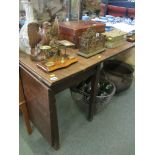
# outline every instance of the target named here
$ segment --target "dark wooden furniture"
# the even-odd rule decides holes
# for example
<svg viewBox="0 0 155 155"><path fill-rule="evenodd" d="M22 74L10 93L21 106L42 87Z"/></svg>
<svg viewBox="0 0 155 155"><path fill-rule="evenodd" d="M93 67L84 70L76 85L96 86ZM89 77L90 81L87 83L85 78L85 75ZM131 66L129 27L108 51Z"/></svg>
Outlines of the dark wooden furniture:
<svg viewBox="0 0 155 155"><path fill-rule="evenodd" d="M134 18L135 16L135 8L131 8L129 7L134 7L134 2L133 5L130 1L129 3L127 2L123 4L122 2L118 2L117 6L116 4L112 4L111 2L111 6L109 2L109 4L107 4L104 2L105 3L101 3L100 6L100 11L99 15L101 16L105 16L106 14L111 15L117 17L117 16L122 17L126 17L126 16L130 18ZM115 3L114 1L113 3Z"/></svg>
<svg viewBox="0 0 155 155"><path fill-rule="evenodd" d="M26 127L28 133L31 134L32 132L32 130L29 119L29 114L27 108L26 102L24 97L22 85L20 77L19 78L19 108L21 111L23 115L24 120Z"/></svg>
<svg viewBox="0 0 155 155"><path fill-rule="evenodd" d="M92 88L92 93L89 106L89 110L88 119L92 121L95 108L95 104L97 88L97 84L99 79L100 69L101 64L104 60L109 58L122 52L134 46L134 44L126 42L123 46L113 49L108 49L104 52L94 56L88 59L78 56L79 61L76 63L68 67L63 69L57 70L51 73L46 73L37 67L37 62L31 61L29 55L20 52L20 74L22 81L24 92L25 97L30 115L30 118L34 125L38 128L41 133L55 149L59 149L59 135L57 115L56 104L55 94L67 88L69 88L79 83L89 77L91 77ZM50 81L50 74L54 74L58 79L55 81Z"/></svg>
<svg viewBox="0 0 155 155"><path fill-rule="evenodd" d="M125 7L121 7L110 5L108 5L108 14L116 17L122 17L126 16L126 14L127 8Z"/></svg>
<svg viewBox="0 0 155 155"><path fill-rule="evenodd" d="M128 8L127 11L128 17L133 18L135 18L135 9L133 8Z"/></svg>
<svg viewBox="0 0 155 155"><path fill-rule="evenodd" d="M89 27L94 26L96 31L100 33L105 31L105 24L97 22L91 21L67 21L69 22L64 22L60 23L59 28L60 26L60 38L63 39L68 40L72 42L77 46L75 47L79 47L79 38L82 34L82 33L86 31Z"/></svg>

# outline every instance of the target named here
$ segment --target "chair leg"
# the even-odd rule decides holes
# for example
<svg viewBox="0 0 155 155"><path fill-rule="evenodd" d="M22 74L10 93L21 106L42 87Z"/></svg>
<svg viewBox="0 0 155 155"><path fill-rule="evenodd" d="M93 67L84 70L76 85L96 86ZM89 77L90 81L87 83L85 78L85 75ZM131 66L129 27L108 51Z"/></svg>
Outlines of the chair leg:
<svg viewBox="0 0 155 155"><path fill-rule="evenodd" d="M30 124L29 117L26 105L25 101L24 104L23 102L20 106L21 112L22 110L24 120L25 122L26 128L28 133L31 134L32 133L32 129Z"/></svg>

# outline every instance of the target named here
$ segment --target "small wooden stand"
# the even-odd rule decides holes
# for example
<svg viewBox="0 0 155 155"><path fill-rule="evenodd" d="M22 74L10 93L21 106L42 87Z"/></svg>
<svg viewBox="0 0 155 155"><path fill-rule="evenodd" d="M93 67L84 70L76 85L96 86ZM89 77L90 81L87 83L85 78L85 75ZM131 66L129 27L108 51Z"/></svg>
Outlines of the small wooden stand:
<svg viewBox="0 0 155 155"><path fill-rule="evenodd" d="M71 59L67 58L69 59L64 59L64 61L62 64L61 60L56 61L54 64L55 65L50 66L46 66L46 63L48 62L43 61L38 63L37 65L38 67L46 72L50 72L58 69L67 67L72 64L78 61L78 60L76 57ZM50 59L47 61L50 62Z"/></svg>

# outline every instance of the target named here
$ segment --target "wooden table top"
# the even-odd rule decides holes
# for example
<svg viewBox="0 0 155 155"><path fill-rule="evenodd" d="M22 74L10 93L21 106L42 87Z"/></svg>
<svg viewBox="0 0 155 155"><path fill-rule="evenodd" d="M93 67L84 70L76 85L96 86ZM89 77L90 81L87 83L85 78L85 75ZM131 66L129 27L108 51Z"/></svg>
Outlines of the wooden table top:
<svg viewBox="0 0 155 155"><path fill-rule="evenodd" d="M122 52L132 47L134 47L134 45L133 43L125 42L124 45L113 49L106 49L101 53L87 59L80 56L77 56L79 61L76 63L66 68L61 69L48 73L45 72L37 67L37 62L31 60L29 55L26 54L22 52L19 53L19 57L20 65L26 69L38 78L43 81L46 85L50 87L60 81L70 76L73 76L78 73L84 71L93 66L104 61L105 60ZM50 75L53 74L59 79L52 81L49 79L51 78ZM76 52L77 52L77 50L73 50Z"/></svg>

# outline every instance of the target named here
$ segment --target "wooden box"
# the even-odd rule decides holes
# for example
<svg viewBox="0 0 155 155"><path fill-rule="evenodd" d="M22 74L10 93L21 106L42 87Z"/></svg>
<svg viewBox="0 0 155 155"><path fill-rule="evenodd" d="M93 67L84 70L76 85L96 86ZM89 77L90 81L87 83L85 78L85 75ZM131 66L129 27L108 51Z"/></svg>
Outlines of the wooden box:
<svg viewBox="0 0 155 155"><path fill-rule="evenodd" d="M105 30L105 24L100 23L92 21L67 21L69 22L64 22L60 23L60 39L68 40L69 41L73 42L76 46L78 49L79 45L79 38L82 34L84 32L90 27L93 26L95 26L95 30L100 33L104 32Z"/></svg>
<svg viewBox="0 0 155 155"><path fill-rule="evenodd" d="M126 40L126 37L127 33L117 29L115 29L109 32L101 33L106 36L106 38L105 47L110 48L115 48L119 46L123 45Z"/></svg>

